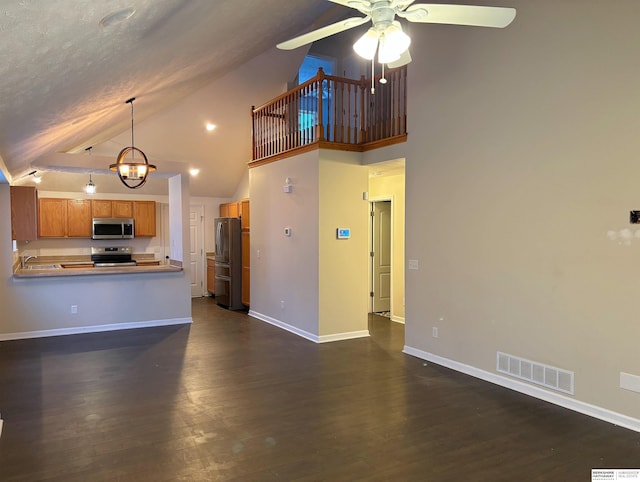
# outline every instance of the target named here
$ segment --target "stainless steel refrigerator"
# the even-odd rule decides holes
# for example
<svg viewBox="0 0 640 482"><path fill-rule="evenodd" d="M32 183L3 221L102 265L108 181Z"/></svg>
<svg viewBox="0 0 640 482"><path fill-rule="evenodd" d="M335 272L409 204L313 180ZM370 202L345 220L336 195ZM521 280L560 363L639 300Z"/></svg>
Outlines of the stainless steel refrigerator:
<svg viewBox="0 0 640 482"><path fill-rule="evenodd" d="M214 275L216 300L218 304L233 310L242 309L241 294L242 285L241 278L242 273L241 232L241 224L239 218L215 218L215 266Z"/></svg>

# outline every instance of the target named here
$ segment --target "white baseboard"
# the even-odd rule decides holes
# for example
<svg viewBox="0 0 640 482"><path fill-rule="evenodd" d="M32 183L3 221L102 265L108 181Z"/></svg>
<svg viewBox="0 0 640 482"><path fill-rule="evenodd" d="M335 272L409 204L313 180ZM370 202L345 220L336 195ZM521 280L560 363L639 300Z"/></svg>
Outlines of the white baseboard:
<svg viewBox="0 0 640 482"><path fill-rule="evenodd" d="M249 315L255 318L295 334L316 343L323 343L350 339L370 336L369 331L368 330L340 333L328 335L323 335L319 336L293 326L266 315L250 310Z"/></svg>
<svg viewBox="0 0 640 482"><path fill-rule="evenodd" d="M610 423L619 426L635 431L640 433L640 420L568 397L564 395L551 392L544 389L526 383L493 373L468 365L436 355L405 345L402 352L466 374L533 397Z"/></svg>
<svg viewBox="0 0 640 482"><path fill-rule="evenodd" d="M362 330L358 331L338 333L329 335L320 335L318 343L332 342L337 341L353 339L357 338L370 337L370 334L369 330Z"/></svg>
<svg viewBox="0 0 640 482"><path fill-rule="evenodd" d="M391 315L390 319L395 322L402 324L405 324L405 318L403 317L392 315Z"/></svg>
<svg viewBox="0 0 640 482"><path fill-rule="evenodd" d="M192 323L192 317L180 318L123 323L87 326L34 331L0 334L0 341L5 341L46 337L101 332L131 329L155 327L188 324Z"/></svg>

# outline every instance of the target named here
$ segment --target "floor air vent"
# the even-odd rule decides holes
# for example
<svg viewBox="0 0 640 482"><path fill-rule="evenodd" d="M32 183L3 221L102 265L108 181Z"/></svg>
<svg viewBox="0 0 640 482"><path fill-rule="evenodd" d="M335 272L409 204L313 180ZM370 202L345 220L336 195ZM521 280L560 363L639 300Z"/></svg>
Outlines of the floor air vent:
<svg viewBox="0 0 640 482"><path fill-rule="evenodd" d="M513 377L528 381L548 388L573 395L574 393L574 373L569 371L564 370L546 365L521 358L501 352L497 352L497 371Z"/></svg>

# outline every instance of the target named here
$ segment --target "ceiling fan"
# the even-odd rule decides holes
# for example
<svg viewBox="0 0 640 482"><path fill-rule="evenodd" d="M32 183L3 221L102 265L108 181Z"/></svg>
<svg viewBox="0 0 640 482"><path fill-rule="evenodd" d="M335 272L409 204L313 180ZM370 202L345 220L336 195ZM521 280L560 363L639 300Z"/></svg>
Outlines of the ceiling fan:
<svg viewBox="0 0 640 482"><path fill-rule="evenodd" d="M291 50L338 33L364 24L371 20L373 25L353 46L357 54L368 60L373 60L377 51L379 62L392 68L404 65L412 61L408 50L411 40L402 30L400 22L395 20L396 16L412 22L450 24L500 28L508 26L515 18L516 12L515 8L484 6L441 4L413 4L414 0L328 0L335 3L358 10L365 17L352 17L318 29L278 44L278 49Z"/></svg>

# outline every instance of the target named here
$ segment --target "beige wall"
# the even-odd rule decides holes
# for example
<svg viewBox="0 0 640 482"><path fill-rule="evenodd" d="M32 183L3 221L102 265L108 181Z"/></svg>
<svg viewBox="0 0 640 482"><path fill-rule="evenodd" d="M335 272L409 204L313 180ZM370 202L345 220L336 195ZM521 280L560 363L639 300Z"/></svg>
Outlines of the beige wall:
<svg viewBox="0 0 640 482"><path fill-rule="evenodd" d="M251 214L251 314L316 341L327 341L335 338L367 335L367 203L362 200L362 194L367 188L367 171L359 162L359 155L318 150L255 168L250 170ZM336 239L336 227L351 227L352 239L340 241ZM282 191L286 178L291 178L292 192L288 194ZM283 236L284 227L291 228L291 237Z"/></svg>
<svg viewBox="0 0 640 482"><path fill-rule="evenodd" d="M249 173L251 198L251 311L275 322L279 322L311 336L318 336L318 206L319 193L318 180L319 157L317 151L251 169ZM284 193L283 189L287 176L292 182L292 193ZM288 237L283 234L285 226L291 228L292 235ZM283 300L284 308L280 307Z"/></svg>
<svg viewBox="0 0 640 482"><path fill-rule="evenodd" d="M368 261L368 203L363 200L362 192L366 192L368 184L368 170L360 164L360 155L353 153L326 150L321 152L320 168L319 239L319 261L320 335L367 331L368 285L367 267ZM338 240L336 233L337 227L346 227L351 229L351 238Z"/></svg>
<svg viewBox="0 0 640 482"><path fill-rule="evenodd" d="M409 138L406 148L406 187L407 203L406 258L420 261L420 270L406 270L406 345L487 372L494 372L498 350L575 372L575 400L640 419L640 394L618 388L620 371L640 375L638 304L639 229L629 224L629 210L640 208L638 181L640 175L637 102L640 68L638 61L640 3L635 0L601 1L540 0L536 2L512 1L501 2L519 8L514 24L503 30L434 26L412 29L414 60L409 69ZM439 327L439 338L432 338L432 326Z"/></svg>

